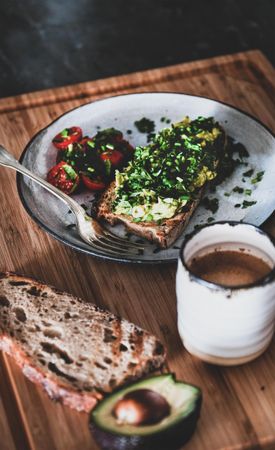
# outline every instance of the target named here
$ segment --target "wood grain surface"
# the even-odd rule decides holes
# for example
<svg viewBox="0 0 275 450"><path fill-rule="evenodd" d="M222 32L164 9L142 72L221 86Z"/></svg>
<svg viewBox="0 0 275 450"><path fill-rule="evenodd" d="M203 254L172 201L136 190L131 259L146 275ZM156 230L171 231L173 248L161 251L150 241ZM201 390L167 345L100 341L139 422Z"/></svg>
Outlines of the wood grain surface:
<svg viewBox="0 0 275 450"><path fill-rule="evenodd" d="M20 203L16 189L15 172L0 167L0 271L10 270L37 278L117 313L156 334L167 346L169 355L168 362L170 370L175 372L178 378L202 387L204 398L201 416L196 433L184 449L189 450L208 450L275 449L275 341L262 357L244 366L229 368L221 368L206 364L190 356L184 349L177 333L176 321L175 264L154 267L127 265L100 261L64 246L43 232L28 216ZM128 92L159 91L172 91L203 95L227 102L253 114L274 130L274 74L271 65L258 50L231 55L87 83L23 95L0 100L0 142L18 157L32 135L62 113L81 104L100 98ZM2 354L0 360L0 450L96 450L97 446L88 432L86 413L78 413L51 401L41 389L27 380L10 358ZM263 226L275 235L275 216Z"/></svg>

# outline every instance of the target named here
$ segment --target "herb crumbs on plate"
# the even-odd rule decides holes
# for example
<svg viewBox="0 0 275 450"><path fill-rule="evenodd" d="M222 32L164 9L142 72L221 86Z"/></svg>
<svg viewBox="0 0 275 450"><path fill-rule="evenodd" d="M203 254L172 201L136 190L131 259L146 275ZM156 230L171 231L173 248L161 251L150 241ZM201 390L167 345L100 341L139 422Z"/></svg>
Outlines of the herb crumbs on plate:
<svg viewBox="0 0 275 450"><path fill-rule="evenodd" d="M238 142L234 144L234 148L235 152L237 152L242 160L243 157L244 158L245 158L249 157L249 153L243 144L242 144Z"/></svg>
<svg viewBox="0 0 275 450"><path fill-rule="evenodd" d="M219 207L219 202L218 198L209 199L208 197L204 197L202 201L202 205L206 208L204 209L210 210L213 214L216 213Z"/></svg>
<svg viewBox="0 0 275 450"><path fill-rule="evenodd" d="M253 175L254 171L254 169L251 169L247 171L242 174L244 177L251 177Z"/></svg>
<svg viewBox="0 0 275 450"><path fill-rule="evenodd" d="M256 174L256 175L251 181L252 184L255 184L261 181L262 181L263 175L264 175L264 171L261 171Z"/></svg>
<svg viewBox="0 0 275 450"><path fill-rule="evenodd" d="M244 200L242 204L242 209L244 209L249 207L257 203L257 201L250 201Z"/></svg>
<svg viewBox="0 0 275 450"><path fill-rule="evenodd" d="M233 192L239 193L243 193L244 191L244 189L242 187L236 186L233 188Z"/></svg>
<svg viewBox="0 0 275 450"><path fill-rule="evenodd" d="M171 119L168 118L164 116L162 117L161 117L160 121L163 122L167 123L168 124L172 123L171 122Z"/></svg>
<svg viewBox="0 0 275 450"><path fill-rule="evenodd" d="M150 133L154 132L155 128L155 122L147 118L143 117L143 118L139 120L134 122L134 124L140 133Z"/></svg>

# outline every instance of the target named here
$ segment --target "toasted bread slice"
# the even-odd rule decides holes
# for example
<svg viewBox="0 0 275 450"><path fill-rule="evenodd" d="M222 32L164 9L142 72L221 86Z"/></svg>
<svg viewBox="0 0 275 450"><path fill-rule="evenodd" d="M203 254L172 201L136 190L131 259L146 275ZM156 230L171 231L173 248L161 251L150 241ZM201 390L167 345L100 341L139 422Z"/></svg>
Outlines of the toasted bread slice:
<svg viewBox="0 0 275 450"><path fill-rule="evenodd" d="M179 237L187 225L201 198L204 189L201 189L195 201L189 201L183 211L171 218L163 221L161 225L156 224L156 222L133 222L133 218L130 215L116 214L112 211L112 203L115 197L115 182L113 182L100 198L97 211L97 218L105 220L112 225L114 225L119 222L123 223L129 231L150 241L155 243L162 248L167 248Z"/></svg>
<svg viewBox="0 0 275 450"><path fill-rule="evenodd" d="M0 349L10 354L21 368L24 374L32 381L41 385L50 397L80 411L89 411L107 393L129 381L135 379L161 367L165 359L165 351L162 345L154 336L131 323L91 304L32 279L9 273L0 273Z"/></svg>
<svg viewBox="0 0 275 450"><path fill-rule="evenodd" d="M191 217L199 203L205 190L207 183L206 181L201 187L195 190L195 196L187 202L180 212L176 213L173 217L162 220L160 224L155 221L135 221L131 215L114 213L113 208L113 204L116 198L116 182L113 182L109 187L102 195L98 203L97 215L99 219L103 219L113 225L119 222L123 223L129 231L157 244L160 248L166 248L172 245L175 240L179 237L187 225ZM216 139L216 144L219 150L215 155L216 159L213 163L215 169L219 167L220 159L224 153L226 147L227 141L226 135L222 127L219 126L220 133ZM150 148L154 150L154 146L155 142L153 141ZM153 182L155 183L154 177L158 175L153 174ZM153 166L151 166L151 170L155 170ZM134 159L132 165L134 168ZM137 149L142 149L142 146ZM213 150L210 147L209 151ZM143 158L144 162L147 159ZM140 189L142 190L142 185Z"/></svg>

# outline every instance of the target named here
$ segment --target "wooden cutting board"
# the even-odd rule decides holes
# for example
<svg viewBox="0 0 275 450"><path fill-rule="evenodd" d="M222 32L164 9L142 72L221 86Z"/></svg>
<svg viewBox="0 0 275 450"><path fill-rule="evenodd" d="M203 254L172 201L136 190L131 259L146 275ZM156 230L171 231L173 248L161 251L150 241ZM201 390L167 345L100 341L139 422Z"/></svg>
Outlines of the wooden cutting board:
<svg viewBox="0 0 275 450"><path fill-rule="evenodd" d="M123 265L100 261L64 246L40 230L27 215L20 202L16 191L15 174L7 169L0 168L0 271L10 270L35 277L111 310L156 334L167 345L169 369L176 373L178 378L202 387L204 398L201 416L196 433L190 442L185 446L185 450L206 450L275 449L275 341L261 358L242 367L222 368L206 364L190 356L184 349L177 333L176 318L175 273L177 265L151 266ZM18 157L32 135L62 113L81 104L112 95L129 92L152 91L172 91L204 95L227 102L253 114L270 127L275 127L274 88L274 74L271 65L258 50L226 56L75 85L0 100L0 142ZM10 358L2 354L0 358L0 446L2 450L85 450L98 449L87 428L87 415L75 412L49 400L43 390L27 380ZM275 235L275 216L266 223L265 228Z"/></svg>

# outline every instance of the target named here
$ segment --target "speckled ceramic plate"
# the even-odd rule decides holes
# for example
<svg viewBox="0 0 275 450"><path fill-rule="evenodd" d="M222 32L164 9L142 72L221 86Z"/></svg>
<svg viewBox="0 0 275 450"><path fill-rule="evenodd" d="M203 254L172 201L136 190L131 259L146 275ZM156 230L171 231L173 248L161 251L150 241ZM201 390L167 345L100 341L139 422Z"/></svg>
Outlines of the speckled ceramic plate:
<svg viewBox="0 0 275 450"><path fill-rule="evenodd" d="M141 93L113 97L86 104L66 113L38 133L28 144L21 157L21 161L27 168L45 178L49 169L55 164L56 150L52 144L52 138L62 129L76 125L82 127L84 134L94 135L100 129L115 127L123 132L133 146L147 143L147 136L139 132L133 122L145 117L155 121L156 131L168 126L163 120L163 116L174 122L181 120L185 115L189 115L192 119L198 116L213 116L225 129L228 135L245 145L250 155L247 159L247 167L239 166L230 178L218 186L215 193L205 193L210 198L218 198L220 207L214 215L203 206L199 206L184 233L172 247L166 250L159 250L155 245L145 242L145 249L143 254L121 258L94 251L78 237L74 227L74 219L62 202L25 177L18 174L18 189L21 200L29 215L46 231L61 242L85 253L107 259L123 262L152 263L176 262L180 245L186 233L190 233L197 226L211 221L232 220L249 222L255 225L260 225L275 210L275 140L271 132L256 119L228 105L202 97L173 93ZM242 174L253 168L255 174L264 170L262 181L256 184L251 183L252 178ZM86 192L75 196L76 200L90 208L92 197L91 193ZM232 191L236 186L251 190L251 196ZM122 235L126 232L121 225L112 228L113 232ZM246 208L241 207L244 200L256 203ZM131 235L130 240L141 241L136 237ZM230 196L223 195L230 192ZM131 135L126 131L131 130Z"/></svg>

